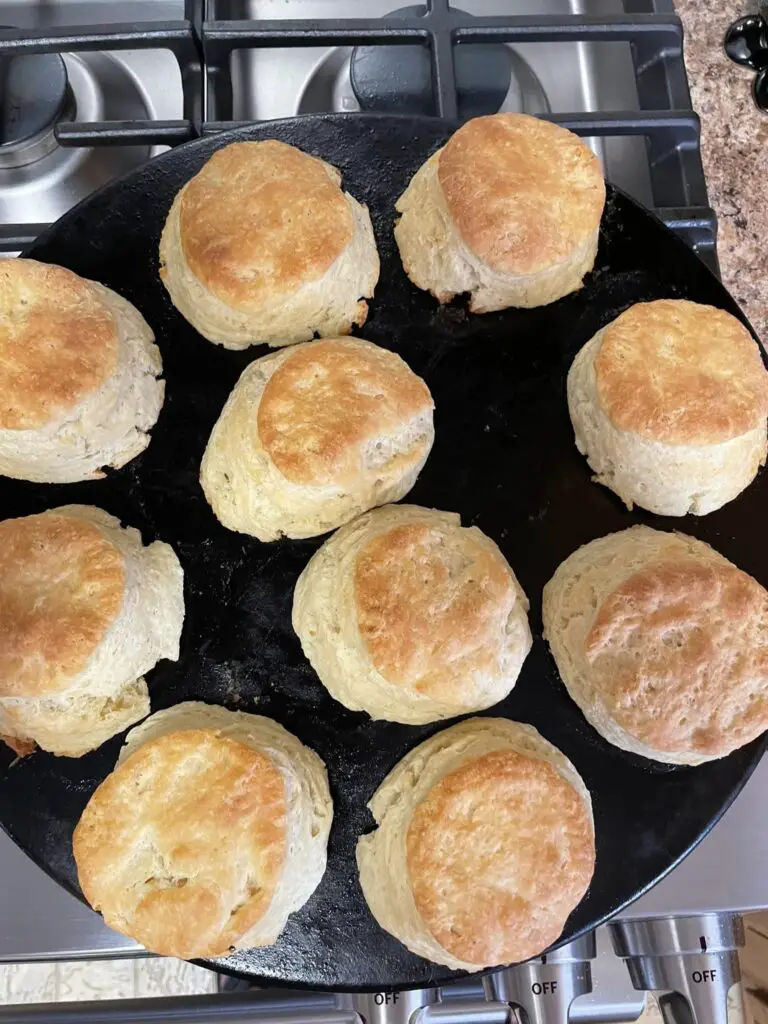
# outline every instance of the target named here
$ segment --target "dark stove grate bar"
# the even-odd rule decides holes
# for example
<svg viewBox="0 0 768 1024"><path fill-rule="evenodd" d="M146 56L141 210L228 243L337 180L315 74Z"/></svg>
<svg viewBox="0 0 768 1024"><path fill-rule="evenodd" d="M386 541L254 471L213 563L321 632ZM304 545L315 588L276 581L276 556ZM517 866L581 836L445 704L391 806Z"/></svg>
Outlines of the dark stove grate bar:
<svg viewBox="0 0 768 1024"><path fill-rule="evenodd" d="M388 23L379 19L230 21L204 20L204 0L186 0L185 21L119 24L70 30L66 28L34 32L17 29L0 29L0 55L166 47L174 53L181 69L184 95L184 120L169 122L163 140L173 145L205 132L206 81L212 93L213 121L232 120L231 77L226 73L232 52L239 48L262 47L337 45L408 45L418 41L429 48L433 58L435 114L447 118L457 117L457 99L453 55L454 43L587 42L626 41L633 49L640 88L644 76L655 68L661 53L668 64L670 57L682 55L682 25L674 13L619 14L607 16L514 15L468 18L449 6L448 0L429 0L425 15ZM122 139L120 123L114 123L114 133L105 123L93 124L72 123L59 129L61 144L76 145L110 144ZM137 121L131 142L153 144L157 136L151 121ZM670 90L670 109L691 109L686 86ZM652 109L654 105L641 102L641 108Z"/></svg>
<svg viewBox="0 0 768 1024"><path fill-rule="evenodd" d="M26 223L22 224L0 224L0 252L6 252L11 253L24 250L33 243L36 239L49 225L45 223Z"/></svg>
<svg viewBox="0 0 768 1024"><path fill-rule="evenodd" d="M176 143L200 135L204 109L203 59L200 31L203 0L185 0L186 20L157 22L117 24L70 29L65 27L37 31L15 28L0 28L0 56L17 56L40 53L58 53L137 49L169 49L176 58L181 74L183 93L183 119L166 123L176 127L178 134ZM72 136L84 139L72 144L93 145L103 125L73 122L66 126L72 130ZM156 122L146 120L133 123L147 134L154 131ZM137 137L131 141L142 143L144 137ZM57 126L58 139L61 126ZM181 138L182 128L186 138Z"/></svg>
<svg viewBox="0 0 768 1024"><path fill-rule="evenodd" d="M662 111L573 112L542 114L537 116L563 126L582 136L605 136L650 135L655 132L670 131L677 133L685 141L697 143L699 136L699 118L691 111ZM86 125L75 122L63 123L57 127L57 137L62 144L75 146L99 144L108 145L129 142L133 144L177 144L189 140L191 128L185 121L147 121L133 120L90 123ZM202 123L200 134L208 135L249 125L256 122L239 120L211 120Z"/></svg>
<svg viewBox="0 0 768 1024"><path fill-rule="evenodd" d="M139 145L150 146L161 145L174 146L198 137L201 133L202 125L199 130L188 120L172 121L142 120L79 123L79 122L62 123L56 126L55 133L60 145L69 147L88 146Z"/></svg>
<svg viewBox="0 0 768 1024"><path fill-rule="evenodd" d="M632 46L637 68L650 70L659 54L682 57L682 26L675 14L619 14L604 16L559 16L549 15L469 16L449 7L449 0L432 0L422 17L404 17L396 22L384 22L379 19L345 19L331 22L302 20L228 21L205 21L202 26L202 42L206 68L220 71L227 68L233 50L248 47L394 45L423 44L431 51L433 72L434 114L454 120L458 113L457 95L454 68L454 45L469 43L590 42L627 42ZM230 120L232 106L231 85L228 74L217 74L213 90L216 120ZM672 106L691 106L683 75L683 89L675 88L676 96Z"/></svg>

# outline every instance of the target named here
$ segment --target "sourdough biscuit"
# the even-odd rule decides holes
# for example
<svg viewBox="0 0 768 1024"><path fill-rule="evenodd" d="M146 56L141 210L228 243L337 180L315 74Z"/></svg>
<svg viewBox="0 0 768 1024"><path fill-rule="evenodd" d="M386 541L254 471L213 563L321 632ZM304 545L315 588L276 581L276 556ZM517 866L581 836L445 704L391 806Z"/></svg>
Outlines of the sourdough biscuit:
<svg viewBox="0 0 768 1024"><path fill-rule="evenodd" d="M470 311L481 313L513 307L533 307L548 304L580 287L596 256L599 226L605 201L605 186L599 162L585 143L566 129L528 115L504 113L470 119L417 172L395 206L401 216L395 227L395 236L406 273L415 285L432 293L442 304L459 294L470 292Z"/></svg>
<svg viewBox="0 0 768 1024"><path fill-rule="evenodd" d="M73 846L80 884L89 903L103 914L107 925L133 938L155 953L184 958L221 956L232 950L274 944L289 916L306 902L324 874L332 808L324 764L321 759L281 726L268 718L190 701L157 713L130 733L115 769L93 794L74 833Z"/></svg>
<svg viewBox="0 0 768 1024"><path fill-rule="evenodd" d="M138 530L122 527L116 518L93 506L70 505L41 514L0 522L0 738L22 755L37 745L58 755L80 756L149 713L149 699L144 675L162 658L177 660L184 612L182 568L170 545L157 541L144 548Z"/></svg>
<svg viewBox="0 0 768 1024"><path fill-rule="evenodd" d="M569 915L587 890L595 867L595 844L590 795L569 759L530 726L498 718L475 718L441 731L412 750L385 779L368 804L379 828L358 840L357 859L364 896L377 922L416 954L454 969L471 971L526 960L541 953L558 939Z"/></svg>
<svg viewBox="0 0 768 1024"><path fill-rule="evenodd" d="M246 368L230 396L208 442L201 466L201 483L208 501L223 526L269 541L285 536L296 538L316 536L340 526L368 508L401 498L411 489L429 453L434 438L432 398L426 385L397 355L360 339L329 339L298 346L257 359Z"/></svg>
<svg viewBox="0 0 768 1024"><path fill-rule="evenodd" d="M164 400L161 359L151 330L136 308L113 291L61 267L21 258L0 261L0 475L37 482L65 483L102 477L104 467L120 468L146 448Z"/></svg>
<svg viewBox="0 0 768 1024"><path fill-rule="evenodd" d="M458 515L410 505L392 505L371 511L339 530L316 552L297 582L293 606L293 625L310 662L330 694L351 710L364 710L374 718L415 725L487 708L503 699L514 686L532 641L527 618L528 600L499 548L476 527L462 528Z"/></svg>
<svg viewBox="0 0 768 1024"><path fill-rule="evenodd" d="M577 355L568 376L568 403L578 449L585 455L597 481L612 489L630 509L635 504L661 515L707 514L730 501L749 485L767 456L768 378L757 344L740 321L723 310L683 300L666 299L633 305L588 342Z"/></svg>
<svg viewBox="0 0 768 1024"><path fill-rule="evenodd" d="M368 209L341 189L341 175L334 167L278 140L233 143L216 152L177 195L168 216L160 242L161 277L176 308L206 339L234 350L260 343L281 346L314 338L348 334L354 325L363 325L379 273L379 261Z"/></svg>
<svg viewBox="0 0 768 1024"><path fill-rule="evenodd" d="M757 582L703 542L689 536L637 526L585 544L562 563L543 591L544 630L564 684L588 720L605 739L622 749L663 762L694 765L719 758L756 738L768 728L768 593Z"/></svg>

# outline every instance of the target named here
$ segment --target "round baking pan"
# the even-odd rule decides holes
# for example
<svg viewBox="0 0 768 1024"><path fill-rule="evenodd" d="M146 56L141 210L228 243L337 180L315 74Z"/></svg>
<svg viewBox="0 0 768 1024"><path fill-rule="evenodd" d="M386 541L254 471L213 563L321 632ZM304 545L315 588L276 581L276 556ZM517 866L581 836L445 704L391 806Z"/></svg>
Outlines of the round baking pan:
<svg viewBox="0 0 768 1024"><path fill-rule="evenodd" d="M26 255L65 266L116 290L139 308L155 331L164 361L167 397L150 445L142 455L104 480L74 485L39 485L0 478L0 517L22 516L71 502L93 503L141 530L146 542L160 538L173 544L185 569L186 616L179 663L162 662L148 677L154 711L193 698L272 716L320 754L327 764L335 807L327 871L317 891L272 947L239 952L211 965L264 982L344 990L412 987L446 982L456 974L414 956L376 924L361 896L354 855L357 838L374 824L365 804L388 771L415 745L447 723L413 727L371 720L332 701L305 660L289 620L296 578L323 539L265 544L222 528L206 503L197 479L200 460L212 426L243 368L267 349L231 352L203 340L173 308L158 277L158 239L173 196L215 150L233 141L276 137L319 156L342 169L345 188L371 208L383 271L362 336L397 352L427 381L436 402L434 450L407 501L461 513L464 524L477 524L502 547L530 599L534 647L510 696L486 713L530 722L573 761L592 793L597 833L597 864L593 884L567 923L562 942L603 921L656 882L708 831L742 786L763 750L762 739L719 761L695 768L671 768L625 754L599 738L567 696L541 634L541 589L562 560L584 542L639 522L686 531L708 542L764 584L768 584L768 548L760 541L768 513L768 493L764 474L734 502L705 518L665 519L626 510L612 493L591 482L588 466L575 447L566 405L565 378L574 355L593 334L633 302L673 296L716 305L742 317L734 302L692 251L629 198L609 187L596 266L580 291L550 306L471 317L461 299L443 308L407 281L393 243L394 202L423 160L445 142L455 126L437 120L381 115L327 115L272 122L182 145L94 194L45 232ZM37 753L13 763L11 752L0 743L0 823L21 848L64 887L79 895L71 848L72 831L92 791L114 766L121 737L77 760Z"/></svg>

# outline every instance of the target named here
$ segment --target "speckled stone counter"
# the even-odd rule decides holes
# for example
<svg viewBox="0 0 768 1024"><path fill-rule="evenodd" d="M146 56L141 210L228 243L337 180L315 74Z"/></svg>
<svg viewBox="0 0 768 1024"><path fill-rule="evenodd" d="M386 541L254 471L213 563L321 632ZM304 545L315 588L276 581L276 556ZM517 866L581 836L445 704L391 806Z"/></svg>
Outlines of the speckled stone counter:
<svg viewBox="0 0 768 1024"><path fill-rule="evenodd" d="M676 0L676 7L685 27L685 56L694 107L702 121L702 154L710 201L717 213L719 222L718 252L724 283L744 309L763 342L768 346L768 116L757 111L751 97L752 74L729 61L723 50L723 36L729 24L744 14L757 12L757 0Z"/></svg>

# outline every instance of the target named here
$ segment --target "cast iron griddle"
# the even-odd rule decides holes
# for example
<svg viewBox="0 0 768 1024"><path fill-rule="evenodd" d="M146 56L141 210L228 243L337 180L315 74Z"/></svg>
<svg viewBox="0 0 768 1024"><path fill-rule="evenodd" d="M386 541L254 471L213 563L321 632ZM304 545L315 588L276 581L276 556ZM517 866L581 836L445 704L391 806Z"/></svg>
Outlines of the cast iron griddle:
<svg viewBox="0 0 768 1024"><path fill-rule="evenodd" d="M209 432L242 369L267 349L230 352L203 340L173 308L158 277L157 241L173 196L215 150L237 139L281 138L340 167L347 190L370 206L382 260L381 279L362 336L398 352L427 381L436 402L435 448L407 501L460 512L464 524L476 524L500 544L530 598L534 646L512 695L487 713L530 722L572 759L593 794L598 849L595 881L566 926L564 940L600 923L659 879L706 833L744 783L764 747L761 740L718 762L696 768L667 768L621 752L600 739L567 696L541 635L541 591L560 561L585 542L639 522L698 535L768 585L768 547L761 541L768 510L765 475L727 507L703 519L668 520L625 510L612 493L590 482L590 471L574 445L565 398L566 373L578 348L631 303L662 297L683 297L741 313L723 288L686 246L625 196L610 187L596 267L580 292L541 309L469 317L462 301L443 308L407 281L392 241L393 203L423 160L445 141L455 126L432 119L332 115L273 122L183 145L94 194L45 233L26 255L60 264L118 290L141 310L157 335L167 381L166 402L147 452L103 481L74 485L37 485L0 478L0 517L21 516L71 502L93 503L141 529L145 542L160 538L173 544L185 569L186 616L179 663L163 662L149 677L153 710L194 698L272 716L320 754L327 764L335 807L327 873L316 892L272 948L238 952L215 967L274 982L347 990L432 985L456 976L413 955L376 925L360 893L354 857L356 838L373 824L365 804L388 771L416 744L446 724L414 727L378 722L348 711L329 697L305 660L289 620L295 580L322 539L264 544L219 526L198 485L198 467ZM12 765L9 751L0 743L0 824L61 885L78 894L71 844L72 830L92 791L115 764L120 737L81 759L58 758L39 752Z"/></svg>

